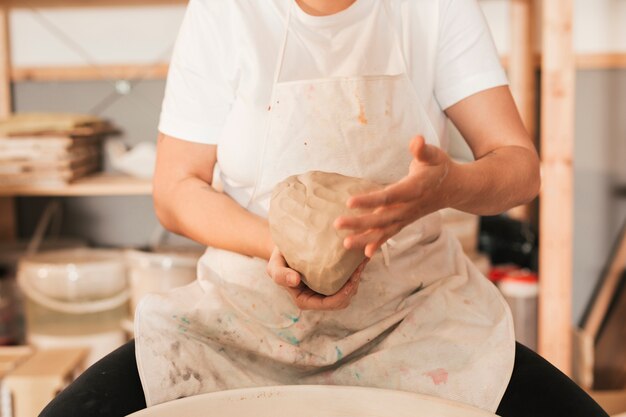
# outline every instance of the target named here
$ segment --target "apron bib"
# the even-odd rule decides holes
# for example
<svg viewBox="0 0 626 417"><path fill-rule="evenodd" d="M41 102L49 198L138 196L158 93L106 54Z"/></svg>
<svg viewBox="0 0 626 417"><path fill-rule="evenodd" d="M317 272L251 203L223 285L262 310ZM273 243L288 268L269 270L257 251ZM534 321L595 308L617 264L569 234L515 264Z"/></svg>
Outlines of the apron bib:
<svg viewBox="0 0 626 417"><path fill-rule="evenodd" d="M441 229L440 215L434 212L405 228L375 255L363 273L359 291L346 310L329 312L299 311L285 290L276 285L265 273L266 261L210 247L198 264L198 282L162 295L147 296L137 310L135 325L137 361L148 406L190 395L229 389L275 385L318 384L378 387L436 395L494 412L506 388L513 367L514 341L510 312L498 290L480 274L463 253L457 240ZM256 183L247 207L251 211L266 213L273 186L289 176L313 170L341 173L382 183L396 182L406 175L411 158L407 148L412 137L421 133L429 144L440 145L439 138L408 75L397 33L393 48L405 64L402 73L282 82L280 78L290 26L293 2L285 22L285 35L278 59L267 127L257 168ZM375 7L389 17L388 1L379 1ZM386 30L394 30L390 18Z"/></svg>

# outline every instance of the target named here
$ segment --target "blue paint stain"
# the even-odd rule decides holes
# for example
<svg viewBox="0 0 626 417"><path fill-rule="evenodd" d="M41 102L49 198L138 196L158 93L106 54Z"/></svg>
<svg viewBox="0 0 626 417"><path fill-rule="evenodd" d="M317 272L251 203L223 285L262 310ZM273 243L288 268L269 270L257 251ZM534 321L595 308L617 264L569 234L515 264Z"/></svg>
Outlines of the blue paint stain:
<svg viewBox="0 0 626 417"><path fill-rule="evenodd" d="M288 342L292 345L297 346L301 343L300 342L294 335L289 332L286 331L282 331L278 333L279 336Z"/></svg>
<svg viewBox="0 0 626 417"><path fill-rule="evenodd" d="M287 314L284 314L284 318L285 317L290 320L295 324L296 323L300 320L300 318L296 316L292 316Z"/></svg>
<svg viewBox="0 0 626 417"><path fill-rule="evenodd" d="M181 317L181 319L180 320L185 323L188 324L190 324L190 321L185 317Z"/></svg>
<svg viewBox="0 0 626 417"><path fill-rule="evenodd" d="M283 313L282 316L289 320L294 324L298 322L299 322L300 318L297 316L293 316L289 314Z"/></svg>
<svg viewBox="0 0 626 417"><path fill-rule="evenodd" d="M179 324L178 331L182 333L186 333L188 330L188 328L184 326L180 325Z"/></svg>
<svg viewBox="0 0 626 417"><path fill-rule="evenodd" d="M360 380L361 378L361 374L360 376L359 372L355 372L355 376L357 380Z"/></svg>
<svg viewBox="0 0 626 417"><path fill-rule="evenodd" d="M338 361L342 359L343 357L343 352L338 348L340 347L335 346L336 351L337 355L337 359Z"/></svg>

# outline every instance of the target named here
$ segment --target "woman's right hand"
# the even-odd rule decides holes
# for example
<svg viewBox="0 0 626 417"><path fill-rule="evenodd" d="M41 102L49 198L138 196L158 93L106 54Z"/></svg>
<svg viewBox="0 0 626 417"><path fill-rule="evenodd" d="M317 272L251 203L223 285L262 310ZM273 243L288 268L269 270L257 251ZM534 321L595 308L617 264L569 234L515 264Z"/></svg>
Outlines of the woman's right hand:
<svg viewBox="0 0 626 417"><path fill-rule="evenodd" d="M277 284L285 288L291 296L296 306L302 310L340 310L348 307L352 298L357 292L362 272L369 259L368 257L360 264L343 287L336 293L330 296L326 296L315 292L306 286L302 281L299 273L288 267L284 257L277 248L274 248L267 266L267 273L273 280Z"/></svg>

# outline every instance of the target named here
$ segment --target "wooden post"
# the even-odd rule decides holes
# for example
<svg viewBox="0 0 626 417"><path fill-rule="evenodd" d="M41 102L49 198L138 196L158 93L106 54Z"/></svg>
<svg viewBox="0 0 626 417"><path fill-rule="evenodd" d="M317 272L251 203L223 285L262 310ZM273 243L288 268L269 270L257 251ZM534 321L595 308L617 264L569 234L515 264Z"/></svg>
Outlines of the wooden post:
<svg viewBox="0 0 626 417"><path fill-rule="evenodd" d="M0 119L11 114L12 108L11 81L11 56L10 45L9 22L9 9L5 6L0 6Z"/></svg>
<svg viewBox="0 0 626 417"><path fill-rule="evenodd" d="M533 25L534 0L511 0L511 45L510 60L508 72L511 90L523 121L532 138L536 135L536 89L537 85L535 74L536 68L534 60L534 23Z"/></svg>
<svg viewBox="0 0 626 417"><path fill-rule="evenodd" d="M540 200L540 246L539 353L567 374L571 374L572 360L572 297L573 253L573 171L572 163L574 136L575 67L572 36L573 0L551 0L542 2L543 12L542 101L541 122L542 188Z"/></svg>
<svg viewBox="0 0 626 417"><path fill-rule="evenodd" d="M532 139L535 140L536 130L536 72L534 48L534 0L511 0L510 5L511 40L508 73L511 91L518 107L522 119ZM510 209L508 213L513 218L529 221L533 217L531 204Z"/></svg>
<svg viewBox="0 0 626 417"><path fill-rule="evenodd" d="M5 6L0 6L0 118L3 118L11 114L12 108L11 80L10 76L11 72L9 25L9 9ZM16 236L16 223L15 202L13 198L9 197L0 197L0 241L5 240L13 240Z"/></svg>

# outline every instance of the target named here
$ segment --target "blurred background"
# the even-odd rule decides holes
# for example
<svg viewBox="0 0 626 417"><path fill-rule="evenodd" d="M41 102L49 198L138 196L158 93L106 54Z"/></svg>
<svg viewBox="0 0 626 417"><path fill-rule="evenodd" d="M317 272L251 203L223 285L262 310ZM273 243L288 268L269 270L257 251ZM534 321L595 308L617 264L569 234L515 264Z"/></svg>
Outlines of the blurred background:
<svg viewBox="0 0 626 417"><path fill-rule="evenodd" d="M195 263L203 248L186 239L166 233L157 223L150 194L158 121L168 62L185 9L185 0L34 0L9 2L0 7L0 187L0 346L0 416L31 416L82 369L132 336L132 310L143 294L185 284L195 277ZM501 216L482 218L446 209L445 224L458 235L468 255L502 291L511 305L519 340L542 354L591 392L611 413L626 412L626 290L623 284L626 252L626 0L479 0L506 68L520 112L543 157L543 188L540 200ZM472 160L466 145L452 126L450 152L457 160Z"/></svg>

